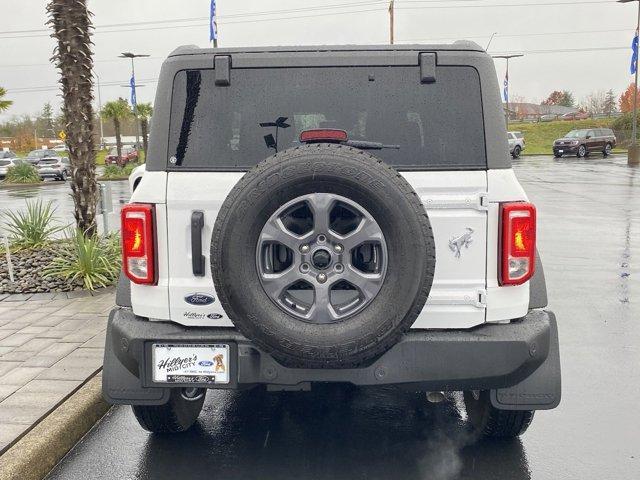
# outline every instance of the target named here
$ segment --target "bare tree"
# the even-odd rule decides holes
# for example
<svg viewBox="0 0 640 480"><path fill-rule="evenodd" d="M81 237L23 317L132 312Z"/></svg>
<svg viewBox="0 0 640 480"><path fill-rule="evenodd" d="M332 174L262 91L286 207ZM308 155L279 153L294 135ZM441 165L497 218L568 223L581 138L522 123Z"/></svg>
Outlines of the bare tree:
<svg viewBox="0 0 640 480"><path fill-rule="evenodd" d="M604 113L605 111L606 98L606 94L603 90L599 90L591 93L584 98L580 103L580 107L584 110L592 114L592 115Z"/></svg>
<svg viewBox="0 0 640 480"><path fill-rule="evenodd" d="M47 6L48 23L53 29L52 37L56 39L57 43L52 60L61 73L60 83L62 87L63 99L62 109L65 120L66 142L68 146L71 165L71 186L75 209L74 214L78 228L88 237L97 234L96 219L96 208L98 193L95 171L95 156L93 134L93 121L94 115L92 107L93 93L92 66L91 15L86 6L86 0L51 0Z"/></svg>

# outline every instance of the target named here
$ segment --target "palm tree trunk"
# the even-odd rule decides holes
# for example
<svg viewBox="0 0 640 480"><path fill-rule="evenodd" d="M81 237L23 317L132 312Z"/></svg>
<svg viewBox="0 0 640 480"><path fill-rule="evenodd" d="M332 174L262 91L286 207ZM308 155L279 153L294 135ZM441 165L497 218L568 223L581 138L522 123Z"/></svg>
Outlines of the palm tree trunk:
<svg viewBox="0 0 640 480"><path fill-rule="evenodd" d="M143 142L144 158L145 163L147 159L148 143L148 121L145 117L141 121L142 138Z"/></svg>
<svg viewBox="0 0 640 480"><path fill-rule="evenodd" d="M113 120L116 140L117 160L117 164L121 166L122 160L122 145L121 141L120 122L118 118L114 116Z"/></svg>
<svg viewBox="0 0 640 480"><path fill-rule="evenodd" d="M90 17L91 13L87 10L86 0L51 0L47 6L48 20L47 24L52 26L57 43L52 59L61 74L60 83L62 87L63 99L62 109L65 119L66 142L68 146L71 165L71 186L75 209L74 214L77 226L87 237L97 234L96 218L96 208L98 196L98 189L95 172L95 156L93 134L93 111L92 107L93 93L91 35L90 31L92 27Z"/></svg>

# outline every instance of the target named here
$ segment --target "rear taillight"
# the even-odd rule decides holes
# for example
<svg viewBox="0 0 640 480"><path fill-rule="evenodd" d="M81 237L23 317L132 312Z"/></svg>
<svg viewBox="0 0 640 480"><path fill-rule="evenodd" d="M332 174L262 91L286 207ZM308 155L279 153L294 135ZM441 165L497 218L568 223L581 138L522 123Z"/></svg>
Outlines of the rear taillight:
<svg viewBox="0 0 640 480"><path fill-rule="evenodd" d="M300 132L300 143L326 142L344 142L348 140L348 136L346 131L338 129L311 129Z"/></svg>
<svg viewBox="0 0 640 480"><path fill-rule="evenodd" d="M534 273L535 265L536 237L536 210L534 205L526 202L502 203L500 208L501 224L501 243L500 248L501 256L499 268L499 279L500 285L519 285L530 279Z"/></svg>
<svg viewBox="0 0 640 480"><path fill-rule="evenodd" d="M156 283L154 223L154 207L150 204L128 204L121 209L121 224L123 267L124 272L131 281L138 284L148 284L152 285Z"/></svg>

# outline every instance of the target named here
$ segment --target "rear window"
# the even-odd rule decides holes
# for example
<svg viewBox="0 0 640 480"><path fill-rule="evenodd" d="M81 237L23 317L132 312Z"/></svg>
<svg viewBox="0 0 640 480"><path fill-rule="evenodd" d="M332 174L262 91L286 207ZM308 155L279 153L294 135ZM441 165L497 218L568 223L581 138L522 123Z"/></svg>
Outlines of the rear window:
<svg viewBox="0 0 640 480"><path fill-rule="evenodd" d="M6 166L11 165L12 161L0 160L0 166Z"/></svg>
<svg viewBox="0 0 640 480"><path fill-rule="evenodd" d="M317 128L336 128L346 130L350 140L362 140L400 146L399 149L373 150L373 154L399 169L463 169L486 168L484 128L478 71L470 67L438 67L436 83L421 84L418 67L367 67L232 69L230 86L214 86L215 70L191 70L179 72L174 79L169 138L170 169L243 170L251 167L274 153L265 140L265 136L272 135L277 139L278 152L298 144L300 131ZM279 118L281 127L273 126Z"/></svg>
<svg viewBox="0 0 640 480"><path fill-rule="evenodd" d="M520 132L514 132L514 134L515 138L520 139L524 138L523 137L523 134Z"/></svg>

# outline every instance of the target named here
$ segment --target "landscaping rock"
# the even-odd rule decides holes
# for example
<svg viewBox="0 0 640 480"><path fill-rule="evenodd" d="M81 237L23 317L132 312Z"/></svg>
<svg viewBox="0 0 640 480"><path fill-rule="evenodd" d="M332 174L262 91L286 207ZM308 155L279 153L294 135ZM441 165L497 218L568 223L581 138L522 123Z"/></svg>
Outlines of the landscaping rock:
<svg viewBox="0 0 640 480"><path fill-rule="evenodd" d="M60 246L53 245L37 249L24 250L12 253L11 258L14 274L14 283L10 282L6 258L3 251L0 257L0 294L20 293L24 294L58 292L70 292L79 288L78 282L54 277L44 277L44 269L51 264L54 258L60 255Z"/></svg>

